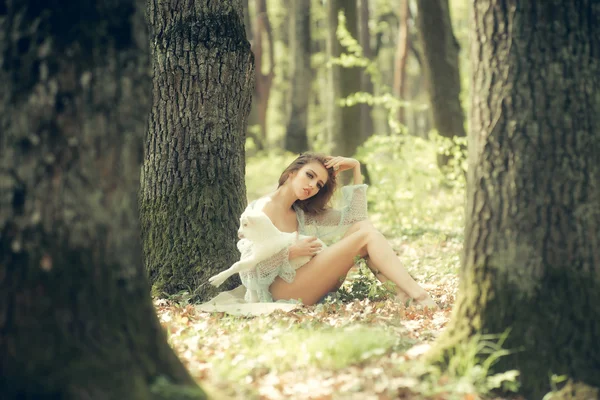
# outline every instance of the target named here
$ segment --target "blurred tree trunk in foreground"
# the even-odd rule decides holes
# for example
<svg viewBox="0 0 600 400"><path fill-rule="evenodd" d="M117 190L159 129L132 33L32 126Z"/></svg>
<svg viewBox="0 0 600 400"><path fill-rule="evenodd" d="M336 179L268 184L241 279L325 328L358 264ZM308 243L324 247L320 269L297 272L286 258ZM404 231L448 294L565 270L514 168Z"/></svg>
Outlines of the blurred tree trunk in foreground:
<svg viewBox="0 0 600 400"><path fill-rule="evenodd" d="M183 3L178 0L152 0L149 9L151 32L154 96L147 140L140 203L145 261L155 295L172 294L182 290L195 291L196 299L205 299L216 290L207 284L196 290L211 275L233 264L239 254L235 246L239 217L246 203L244 176L245 165L244 138L254 81L253 58L245 36L241 0L187 0ZM240 281L231 278L226 284L231 288Z"/></svg>
<svg viewBox="0 0 600 400"><path fill-rule="evenodd" d="M494 372L519 369L522 392L527 399L541 399L550 388L550 375L565 375L574 380L600 388L600 207L600 3L596 1L565 2L557 0L539 0L523 2L479 0L473 8L473 89L471 97L467 217L460 294L454 317L438 349L450 353L470 336L478 334L500 334L510 329L504 348L513 351L499 360Z"/></svg>
<svg viewBox="0 0 600 400"><path fill-rule="evenodd" d="M137 198L143 138L146 127L150 93L147 38L143 1L124 0L120 2L82 0L66 8L57 0L43 2L27 0L4 3L0 10L0 79L3 83L0 102L0 399L158 399L165 382L195 386L194 382L168 345L149 296L149 287L142 264ZM205 396L196 388L197 399Z"/></svg>
<svg viewBox="0 0 600 400"><path fill-rule="evenodd" d="M312 79L311 60L310 9L310 0L292 0L290 37L291 47L291 90L290 95L291 108L285 136L285 149L292 152L299 153L309 149L307 132L308 122L308 111Z"/></svg>
<svg viewBox="0 0 600 400"><path fill-rule="evenodd" d="M423 69L425 74L434 127L440 136L448 138L459 137L464 137L466 134L464 126L464 114L460 100L460 83L459 62L458 58L459 46L453 33L448 0L418 0L417 27L424 57ZM443 154L438 154L438 166L447 165L450 157Z"/></svg>

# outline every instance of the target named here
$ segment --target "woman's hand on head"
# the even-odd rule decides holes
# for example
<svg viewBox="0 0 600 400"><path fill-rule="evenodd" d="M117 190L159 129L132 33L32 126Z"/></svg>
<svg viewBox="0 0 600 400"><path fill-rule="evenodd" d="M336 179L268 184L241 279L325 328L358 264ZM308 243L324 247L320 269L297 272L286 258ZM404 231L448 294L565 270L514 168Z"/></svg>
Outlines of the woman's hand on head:
<svg viewBox="0 0 600 400"><path fill-rule="evenodd" d="M355 159L346 157L336 156L328 156L325 165L326 168L333 168L334 172L336 175L340 172L351 169L355 168L360 167L360 163Z"/></svg>
<svg viewBox="0 0 600 400"><path fill-rule="evenodd" d="M307 256L313 256L317 254L321 250L322 246L320 242L318 242L316 237L309 237L297 241L297 242L290 246L289 251L289 259L293 259L298 257Z"/></svg>

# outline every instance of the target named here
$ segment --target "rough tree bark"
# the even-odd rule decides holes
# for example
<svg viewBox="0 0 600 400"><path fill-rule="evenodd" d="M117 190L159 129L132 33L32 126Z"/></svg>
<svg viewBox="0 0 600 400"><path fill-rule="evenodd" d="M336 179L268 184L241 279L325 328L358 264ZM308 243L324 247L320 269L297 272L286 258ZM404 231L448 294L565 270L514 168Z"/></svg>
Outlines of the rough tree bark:
<svg viewBox="0 0 600 400"><path fill-rule="evenodd" d="M361 71L359 67L343 68L338 65L331 65L329 78L331 87L330 91L329 134L332 150L332 154L344 156L352 156L363 140L360 130L361 125L360 116L360 110L358 105L347 107L338 105L338 101L361 90ZM344 14L346 21L346 28L353 38L358 38L358 13L356 0L330 0L328 4L328 19L329 23L328 46L328 54L330 58L338 58L342 52L342 47L336 35L338 24L338 15L340 11Z"/></svg>
<svg viewBox="0 0 600 400"><path fill-rule="evenodd" d="M154 78L154 96L146 145L140 204L145 261L155 295L170 294L183 290L194 290L197 299L203 299L214 293L214 288L204 284L209 276L233 264L239 254L235 245L238 220L246 201L244 178L245 165L244 138L254 81L253 57L244 30L241 1L152 0L149 5ZM236 279L227 280L228 288L240 282Z"/></svg>
<svg viewBox="0 0 600 400"><path fill-rule="evenodd" d="M308 123L308 111L312 81L311 58L310 11L310 0L292 0L290 36L291 48L291 90L290 95L291 109L287 126L284 145L286 150L297 153L309 150L307 131Z"/></svg>
<svg viewBox="0 0 600 400"><path fill-rule="evenodd" d="M438 349L445 350L474 333L499 334L511 329L505 347L515 351L501 359L495 370L520 369L523 394L529 399L541 399L550 386L550 374L564 375L594 386L600 386L600 248L600 78L600 3L594 0L571 2L544 0L517 2L509 0L479 0L473 8L473 90L471 96L467 217L460 294L456 312L445 338Z"/></svg>
<svg viewBox="0 0 600 400"><path fill-rule="evenodd" d="M150 94L147 33L144 18L144 1L81 0L67 8L58 0L41 1L24 0L3 3L0 7L0 125L0 399L159 399L162 378L177 384L194 385L193 381L168 345L152 304L142 262L136 197ZM198 388L198 399L204 395Z"/></svg>
<svg viewBox="0 0 600 400"><path fill-rule="evenodd" d="M452 30L448 0L418 0L418 11L416 19L418 33L423 51L423 63L434 126L440 136L448 138L463 137L467 134L464 127L464 114L460 100L460 79L458 53L459 55L459 47ZM449 156L442 154L438 154L438 166L446 166L449 160Z"/></svg>

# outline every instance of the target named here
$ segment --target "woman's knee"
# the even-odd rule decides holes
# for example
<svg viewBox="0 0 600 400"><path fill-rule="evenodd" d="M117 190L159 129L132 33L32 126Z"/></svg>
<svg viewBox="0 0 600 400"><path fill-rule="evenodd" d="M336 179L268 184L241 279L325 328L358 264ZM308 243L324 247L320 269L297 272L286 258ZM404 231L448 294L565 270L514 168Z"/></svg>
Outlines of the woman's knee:
<svg viewBox="0 0 600 400"><path fill-rule="evenodd" d="M374 240L379 240L380 238L384 238L383 234L368 220L364 220L357 223L356 224L357 229L369 243Z"/></svg>
<svg viewBox="0 0 600 400"><path fill-rule="evenodd" d="M366 229L363 231L361 231L363 235L363 239L364 245L361 250L361 257L369 257L369 252L374 244L379 243L386 240L385 236L375 228L373 229Z"/></svg>
<svg viewBox="0 0 600 400"><path fill-rule="evenodd" d="M351 227L352 230L357 231L377 231L377 230L371 222L370 220L363 220L353 224Z"/></svg>
<svg viewBox="0 0 600 400"><path fill-rule="evenodd" d="M382 239L383 235L375 228L371 226L373 225L364 224L362 229L358 231L362 239L362 245L359 253L361 257L365 257L369 255L369 247L375 242Z"/></svg>

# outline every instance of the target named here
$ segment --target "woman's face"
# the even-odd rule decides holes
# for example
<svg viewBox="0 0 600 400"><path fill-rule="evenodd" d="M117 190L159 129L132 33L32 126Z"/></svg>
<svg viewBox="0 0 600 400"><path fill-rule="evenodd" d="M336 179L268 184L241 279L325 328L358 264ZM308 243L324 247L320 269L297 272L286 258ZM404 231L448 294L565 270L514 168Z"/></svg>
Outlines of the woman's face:
<svg viewBox="0 0 600 400"><path fill-rule="evenodd" d="M292 178L291 182L295 193L299 200L305 200L317 194L322 187L327 183L328 173L325 167L319 162L314 161L305 165L299 170L296 173Z"/></svg>

